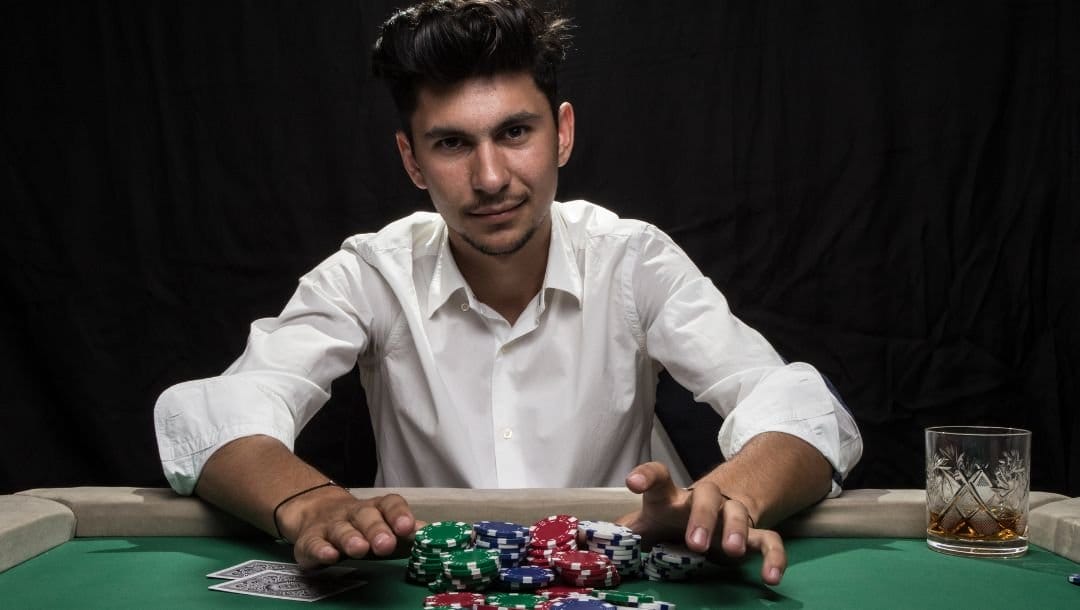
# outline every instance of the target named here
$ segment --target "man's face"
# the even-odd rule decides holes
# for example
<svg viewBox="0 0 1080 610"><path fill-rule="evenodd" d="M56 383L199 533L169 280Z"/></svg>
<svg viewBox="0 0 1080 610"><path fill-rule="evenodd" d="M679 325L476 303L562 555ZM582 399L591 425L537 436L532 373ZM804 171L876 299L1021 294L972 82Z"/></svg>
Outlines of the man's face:
<svg viewBox="0 0 1080 610"><path fill-rule="evenodd" d="M411 119L412 142L400 131L396 139L405 169L417 187L428 190L435 207L449 227L451 244L458 249L467 246L488 255L509 255L523 248L538 230L546 229L556 189L558 169L568 161L573 143L573 110L567 102L560 106L558 126L547 99L528 73L508 73L471 78L447 87L420 87L417 107Z"/></svg>

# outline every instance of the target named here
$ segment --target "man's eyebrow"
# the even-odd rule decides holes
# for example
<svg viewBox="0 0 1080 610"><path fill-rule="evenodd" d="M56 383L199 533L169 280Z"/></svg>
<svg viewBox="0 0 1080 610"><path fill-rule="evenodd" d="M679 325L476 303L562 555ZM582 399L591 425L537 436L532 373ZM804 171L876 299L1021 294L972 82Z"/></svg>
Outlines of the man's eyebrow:
<svg viewBox="0 0 1080 610"><path fill-rule="evenodd" d="M493 130L494 133L498 133L512 126L523 123L530 123L542 119L541 115L533 112L523 111L508 116L498 123ZM436 140L451 137L457 137L468 136L467 132L461 129L453 127L444 127L436 126L427 131L423 134L423 138L429 140Z"/></svg>

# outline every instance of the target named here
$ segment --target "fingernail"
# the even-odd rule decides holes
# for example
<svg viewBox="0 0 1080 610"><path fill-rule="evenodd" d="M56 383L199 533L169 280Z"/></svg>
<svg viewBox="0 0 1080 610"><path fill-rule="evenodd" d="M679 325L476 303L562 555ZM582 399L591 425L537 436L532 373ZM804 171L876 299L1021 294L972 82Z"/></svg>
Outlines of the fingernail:
<svg viewBox="0 0 1080 610"><path fill-rule="evenodd" d="M691 534L691 542L698 547L703 547L707 545L709 538L708 532L704 528L699 526L694 529Z"/></svg>
<svg viewBox="0 0 1080 610"><path fill-rule="evenodd" d="M390 543L392 537L385 533L380 533L375 536L373 542L373 546L380 547L384 546Z"/></svg>
<svg viewBox="0 0 1080 610"><path fill-rule="evenodd" d="M769 572L769 579L775 582L780 580L780 569L773 567Z"/></svg>
<svg viewBox="0 0 1080 610"><path fill-rule="evenodd" d="M639 486L644 486L646 481L644 475L636 473L629 476L627 480L628 485Z"/></svg>
<svg viewBox="0 0 1080 610"><path fill-rule="evenodd" d="M731 534L730 534L727 540L729 546L733 546L737 549L742 550L744 547L744 541L743 537L740 533L736 532Z"/></svg>
<svg viewBox="0 0 1080 610"><path fill-rule="evenodd" d="M395 521L394 528L396 532L407 532L410 528L410 521L408 517L404 516L399 516Z"/></svg>

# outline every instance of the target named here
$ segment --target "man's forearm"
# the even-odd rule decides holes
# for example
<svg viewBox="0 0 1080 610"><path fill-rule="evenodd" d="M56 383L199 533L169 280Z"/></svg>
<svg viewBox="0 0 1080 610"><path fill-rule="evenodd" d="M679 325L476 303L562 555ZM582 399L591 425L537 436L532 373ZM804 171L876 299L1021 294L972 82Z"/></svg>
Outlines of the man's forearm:
<svg viewBox="0 0 1080 610"><path fill-rule="evenodd" d="M748 510L757 527L769 528L791 515L824 498L830 492L832 467L818 450L800 438L782 432L766 432L753 437L738 453L702 478L716 484L724 494L744 504Z"/></svg>
<svg viewBox="0 0 1080 610"><path fill-rule="evenodd" d="M273 535L277 534L273 519L273 509L282 500L292 494L327 481L327 477L297 457L281 442L271 437L259 435L236 439L216 451L206 463L195 489L195 493L209 502Z"/></svg>

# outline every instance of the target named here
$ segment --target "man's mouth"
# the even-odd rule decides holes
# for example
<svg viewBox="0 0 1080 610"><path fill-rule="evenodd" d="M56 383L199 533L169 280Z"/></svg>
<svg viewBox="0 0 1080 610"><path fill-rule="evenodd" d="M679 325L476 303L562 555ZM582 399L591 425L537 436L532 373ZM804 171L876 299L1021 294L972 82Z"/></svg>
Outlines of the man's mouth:
<svg viewBox="0 0 1080 610"><path fill-rule="evenodd" d="M482 205L470 211L468 215L492 219L496 219L500 217L507 216L513 211L524 204L526 200L523 198L489 205Z"/></svg>

